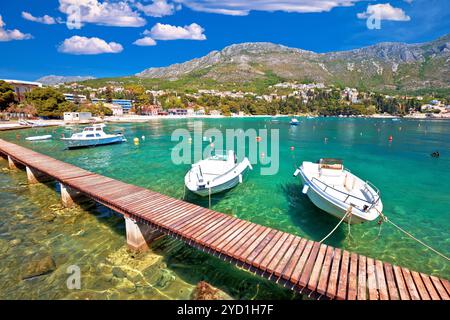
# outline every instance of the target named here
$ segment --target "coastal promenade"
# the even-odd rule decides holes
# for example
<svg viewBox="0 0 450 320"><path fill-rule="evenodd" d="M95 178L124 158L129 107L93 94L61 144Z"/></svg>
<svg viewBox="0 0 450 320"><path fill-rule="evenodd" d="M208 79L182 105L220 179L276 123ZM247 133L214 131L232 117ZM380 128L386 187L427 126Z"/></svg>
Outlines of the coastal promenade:
<svg viewBox="0 0 450 320"><path fill-rule="evenodd" d="M450 284L448 280L425 274L341 249L333 247L207 209L199 206L91 172L17 145L0 139L0 154L6 158L11 169L25 167L29 183L37 183L55 179L60 185L62 201L68 207L86 197L96 201L125 216L127 240L129 247L136 250L146 250L155 238L166 235L176 238L196 248L291 289L316 299L381 300L450 300Z"/></svg>

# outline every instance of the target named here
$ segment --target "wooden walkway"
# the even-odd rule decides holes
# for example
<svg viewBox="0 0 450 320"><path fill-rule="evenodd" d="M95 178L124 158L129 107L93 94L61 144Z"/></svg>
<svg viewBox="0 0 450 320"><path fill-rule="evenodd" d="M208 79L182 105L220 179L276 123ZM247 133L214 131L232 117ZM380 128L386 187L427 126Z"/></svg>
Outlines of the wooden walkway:
<svg viewBox="0 0 450 320"><path fill-rule="evenodd" d="M199 249L242 267L285 286L318 299L379 300L449 300L450 292L450 285L447 280L417 272L368 257L306 239L217 212L88 171L0 139L0 153L11 157L14 161L41 172L97 201L102 204L139 222L146 224Z"/></svg>

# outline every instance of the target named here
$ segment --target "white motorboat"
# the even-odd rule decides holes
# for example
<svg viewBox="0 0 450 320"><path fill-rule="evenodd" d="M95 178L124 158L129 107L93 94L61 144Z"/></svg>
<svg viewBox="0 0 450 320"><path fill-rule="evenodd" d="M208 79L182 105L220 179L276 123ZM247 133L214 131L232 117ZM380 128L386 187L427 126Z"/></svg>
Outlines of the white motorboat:
<svg viewBox="0 0 450 320"><path fill-rule="evenodd" d="M302 190L316 206L330 214L340 219L347 215L344 221L351 224L356 224L374 220L381 214L383 207L379 190L368 181L364 181L344 168L342 160L325 158L316 163L305 161L294 173L294 177L299 174L304 185Z"/></svg>
<svg viewBox="0 0 450 320"><path fill-rule="evenodd" d="M106 126L103 124L94 124L93 126L85 127L83 131L79 133L75 133L69 138L61 138L66 144L69 149L111 144L125 142L126 140L121 133L113 134L108 134L103 131L103 128Z"/></svg>
<svg viewBox="0 0 450 320"><path fill-rule="evenodd" d="M195 163L185 176L185 186L191 191L201 196L206 196L224 191L232 188L243 181L243 175L247 168L253 169L247 157L240 162L238 164L233 150L229 150L227 154L223 154L217 153L213 156Z"/></svg>
<svg viewBox="0 0 450 320"><path fill-rule="evenodd" d="M27 137L26 140L30 141L34 141L47 140L52 138L52 135L43 135L41 136L37 136Z"/></svg>
<svg viewBox="0 0 450 320"><path fill-rule="evenodd" d="M299 125L300 121L299 123L298 119L294 118L293 117L290 121L290 125L294 125L295 126Z"/></svg>

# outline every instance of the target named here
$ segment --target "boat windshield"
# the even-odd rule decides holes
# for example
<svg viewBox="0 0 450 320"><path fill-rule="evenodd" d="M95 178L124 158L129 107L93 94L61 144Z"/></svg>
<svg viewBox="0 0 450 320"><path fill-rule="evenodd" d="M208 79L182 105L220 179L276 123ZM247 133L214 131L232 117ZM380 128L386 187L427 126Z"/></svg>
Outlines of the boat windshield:
<svg viewBox="0 0 450 320"><path fill-rule="evenodd" d="M322 169L329 169L342 170L343 168L343 160L339 159L331 158L321 158L319 162L319 168Z"/></svg>

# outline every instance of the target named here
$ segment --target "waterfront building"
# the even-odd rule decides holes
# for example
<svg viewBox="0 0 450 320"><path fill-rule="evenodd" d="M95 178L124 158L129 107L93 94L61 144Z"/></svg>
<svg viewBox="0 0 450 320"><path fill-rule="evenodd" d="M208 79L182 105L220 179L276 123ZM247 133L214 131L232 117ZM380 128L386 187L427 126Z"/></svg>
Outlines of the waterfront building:
<svg viewBox="0 0 450 320"><path fill-rule="evenodd" d="M69 123L89 123L92 118L92 114L89 112L64 112L64 122Z"/></svg>
<svg viewBox="0 0 450 320"><path fill-rule="evenodd" d="M81 103L86 101L87 99L85 95L73 94L69 93L65 93L63 94L65 97L66 101L69 101L75 103Z"/></svg>
<svg viewBox="0 0 450 320"><path fill-rule="evenodd" d="M212 116L220 116L221 114L221 112L217 110L210 110L209 114Z"/></svg>
<svg viewBox="0 0 450 320"><path fill-rule="evenodd" d="M168 109L168 114L171 115L186 116L187 114L187 109L182 109L179 108L175 109Z"/></svg>
<svg viewBox="0 0 450 320"><path fill-rule="evenodd" d="M123 114L123 108L119 105L114 104L110 103L104 103L104 106L108 108L112 111L114 117L115 116L122 116Z"/></svg>
<svg viewBox="0 0 450 320"><path fill-rule="evenodd" d="M133 106L133 102L132 100L124 99L113 99L112 102L113 104L121 106L123 108L123 112L124 114L128 114Z"/></svg>
<svg viewBox="0 0 450 320"><path fill-rule="evenodd" d="M6 82L12 86L16 95L16 99L20 102L24 101L25 99L25 94L38 87L42 87L42 83L19 80L5 79L0 79Z"/></svg>

